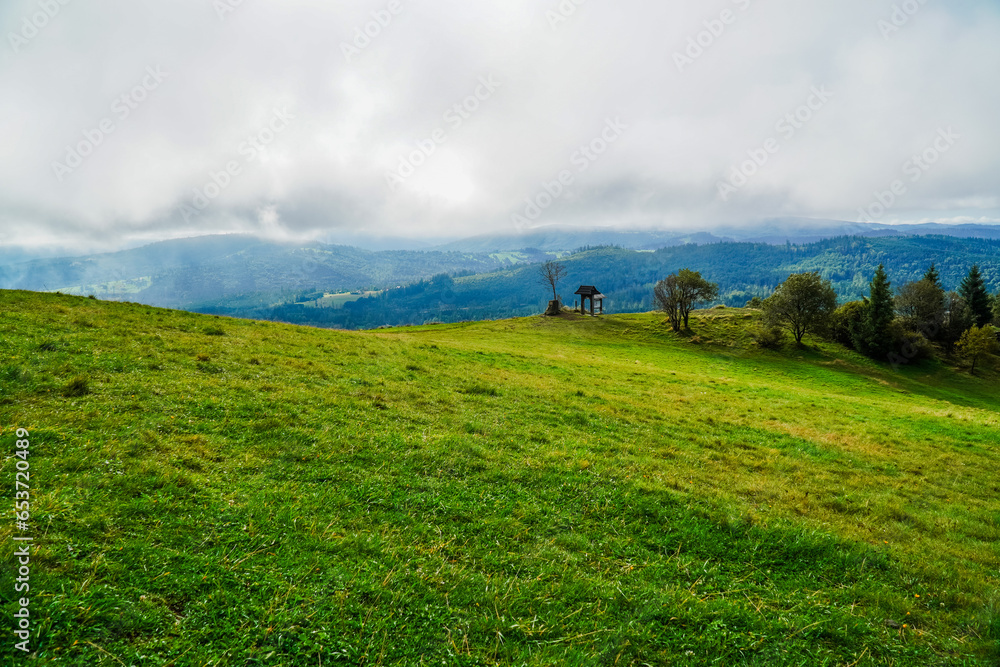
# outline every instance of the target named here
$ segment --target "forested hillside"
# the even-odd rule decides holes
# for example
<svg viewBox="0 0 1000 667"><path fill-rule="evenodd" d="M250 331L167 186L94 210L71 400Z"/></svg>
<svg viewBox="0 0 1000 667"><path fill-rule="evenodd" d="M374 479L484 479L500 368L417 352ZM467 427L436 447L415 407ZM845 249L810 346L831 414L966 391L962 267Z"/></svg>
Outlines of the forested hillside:
<svg viewBox="0 0 1000 667"><path fill-rule="evenodd" d="M0 268L0 287L96 296L105 299L134 301L159 306L189 308L196 303L215 301L255 306L278 303L303 290L327 289L332 291L383 288L412 282L443 272L452 273L493 271L523 259L509 252L502 256L464 252L372 251L340 245L277 243L240 235L225 235L167 241L132 250L75 258L44 259Z"/></svg>
<svg viewBox="0 0 1000 667"><path fill-rule="evenodd" d="M720 303L738 307L754 296L765 297L793 272L816 271L832 282L842 302L864 297L875 268L883 263L894 286L920 279L932 261L937 265L945 290L955 289L973 264L979 264L991 292L1000 287L1000 240L927 236L923 237L844 237L803 245L781 245L734 243L677 246L646 252L607 247L585 250L561 259L568 272L559 289L565 302L572 303L574 290L581 284L594 284L608 297L604 304L611 312L642 312L652 309L652 287L658 280L682 268L692 268L720 287ZM540 312L552 294L539 284L535 266L518 266L487 274L454 277L443 275L347 304L342 308L314 308L290 302L276 307L249 308L220 302L202 304L196 308L204 312L344 328L364 328L435 321L450 322L520 316Z"/></svg>

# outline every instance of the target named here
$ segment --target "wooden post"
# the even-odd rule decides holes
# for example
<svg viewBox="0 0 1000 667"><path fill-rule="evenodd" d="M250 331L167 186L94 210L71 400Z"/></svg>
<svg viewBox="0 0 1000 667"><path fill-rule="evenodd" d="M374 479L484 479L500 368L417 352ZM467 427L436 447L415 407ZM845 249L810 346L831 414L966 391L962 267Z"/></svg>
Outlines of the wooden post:
<svg viewBox="0 0 1000 667"><path fill-rule="evenodd" d="M594 314L594 298L592 294L590 297L590 313L592 317Z"/></svg>

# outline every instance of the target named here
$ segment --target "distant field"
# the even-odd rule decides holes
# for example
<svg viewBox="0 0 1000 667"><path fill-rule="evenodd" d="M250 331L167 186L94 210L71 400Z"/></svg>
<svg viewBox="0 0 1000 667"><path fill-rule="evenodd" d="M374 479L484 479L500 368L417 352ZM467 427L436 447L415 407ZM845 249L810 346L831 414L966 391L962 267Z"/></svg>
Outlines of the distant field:
<svg viewBox="0 0 1000 667"><path fill-rule="evenodd" d="M152 283L151 277L144 276L134 279L120 280L96 284L69 286L52 290L72 295L83 296L93 295L103 298L119 299L125 295L136 294L149 287Z"/></svg>
<svg viewBox="0 0 1000 667"><path fill-rule="evenodd" d="M998 373L971 377L935 362L894 372L832 344L808 339L806 348L761 353L748 340L755 311L718 308L693 314L691 334L673 335L657 314L522 319L359 332L341 332L214 317L68 296L0 291L0 421L5 480L14 480L15 427L30 431L33 535L32 603L36 656L15 664L136 665L996 665L1000 658L1000 482ZM15 611L11 567L0 578L6 619ZM12 522L4 521L0 539L10 545Z"/></svg>
<svg viewBox="0 0 1000 667"><path fill-rule="evenodd" d="M381 294L381 291L367 291L360 293L352 293L348 292L332 294L327 294L322 298L305 302L306 307L329 308L341 308L346 303L370 296Z"/></svg>

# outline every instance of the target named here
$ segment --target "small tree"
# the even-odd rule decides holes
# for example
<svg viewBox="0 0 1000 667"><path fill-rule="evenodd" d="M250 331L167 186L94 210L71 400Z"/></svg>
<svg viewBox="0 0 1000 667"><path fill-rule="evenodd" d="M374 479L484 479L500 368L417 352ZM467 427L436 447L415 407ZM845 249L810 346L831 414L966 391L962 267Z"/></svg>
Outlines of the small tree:
<svg viewBox="0 0 1000 667"><path fill-rule="evenodd" d="M702 278L699 272L682 269L676 274L672 274L654 285L654 298L657 308L667 313L673 331L679 332L682 326L688 329L689 314L695 305L715 300L718 295L718 285Z"/></svg>
<svg viewBox="0 0 1000 667"><path fill-rule="evenodd" d="M538 266L538 283L551 288L553 295L553 300L558 299L557 290L557 285L560 280L565 277L566 271L565 266L559 263L550 260Z"/></svg>
<svg viewBox="0 0 1000 667"><path fill-rule="evenodd" d="M1000 326L1000 290L993 298L993 322L995 326Z"/></svg>
<svg viewBox="0 0 1000 667"><path fill-rule="evenodd" d="M940 281L940 275L935 266L935 262L932 262L929 268L921 280L927 281L943 291L943 288Z"/></svg>
<svg viewBox="0 0 1000 667"><path fill-rule="evenodd" d="M789 330L793 335L797 344L801 344L802 337L808 332L816 332L825 330L829 323L830 317L837 304L837 296L829 280L825 280L816 272L790 275L788 279L776 288L775 292L763 302L764 319L767 324L781 326Z"/></svg>
<svg viewBox="0 0 1000 667"><path fill-rule="evenodd" d="M948 292L945 297L945 316L941 334L939 340L950 353L961 337L963 333L975 324L973 314L964 299L957 292Z"/></svg>
<svg viewBox="0 0 1000 667"><path fill-rule="evenodd" d="M977 265L973 265L968 274L962 282L958 290L972 312L976 325L982 327L990 323L993 318L991 298L986 288L985 283Z"/></svg>
<svg viewBox="0 0 1000 667"><path fill-rule="evenodd" d="M681 326L681 319L679 307L680 291L678 284L678 277L672 273L666 278L657 282L654 287L654 300L657 308L667 314L673 331L679 333Z"/></svg>
<svg viewBox="0 0 1000 667"><path fill-rule="evenodd" d="M957 350L960 356L971 363L970 374L975 374L977 362L988 355L996 353L998 349L997 334L996 329L989 325L981 327L974 326L963 333L957 345Z"/></svg>
<svg viewBox="0 0 1000 667"><path fill-rule="evenodd" d="M863 320L867 305L865 301L853 301L845 304L836 309L831 315L829 331L830 338L848 348L854 349L854 344L852 332L859 329Z"/></svg>
<svg viewBox="0 0 1000 667"><path fill-rule="evenodd" d="M718 285L702 278L700 272L695 272L688 269L681 269L677 275L677 283L679 291L678 308L683 321L683 326L687 330L690 311L697 305L713 301L718 298Z"/></svg>
<svg viewBox="0 0 1000 667"><path fill-rule="evenodd" d="M935 280L926 277L919 281L907 283L899 289L894 302L896 311L906 328L922 333L929 339L936 339L941 333L945 315L945 292Z"/></svg>

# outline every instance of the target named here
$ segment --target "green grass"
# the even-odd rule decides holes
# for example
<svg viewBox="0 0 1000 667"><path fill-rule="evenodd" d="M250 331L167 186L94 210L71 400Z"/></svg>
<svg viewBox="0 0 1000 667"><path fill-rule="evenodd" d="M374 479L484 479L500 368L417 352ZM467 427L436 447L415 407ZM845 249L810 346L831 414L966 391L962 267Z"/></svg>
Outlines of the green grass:
<svg viewBox="0 0 1000 667"><path fill-rule="evenodd" d="M972 377L935 362L894 371L823 341L764 353L750 344L751 311L720 309L695 313L691 333L673 335L657 314L526 319L348 333L221 318L75 297L0 291L0 431L6 483L13 493L15 427L29 429L34 552L31 577L35 656L15 656L15 664L117 665L876 665L994 665L1000 636L1000 467L997 454L997 374ZM11 570L4 567L0 587L6 619L15 608ZM11 523L2 523L0 540L10 545Z"/></svg>
<svg viewBox="0 0 1000 667"><path fill-rule="evenodd" d="M317 301L308 301L303 304L307 307L333 308L338 309L343 307L345 303L352 302L364 298L378 295L383 292L378 291L368 291L358 294L348 292L332 294L328 294Z"/></svg>

